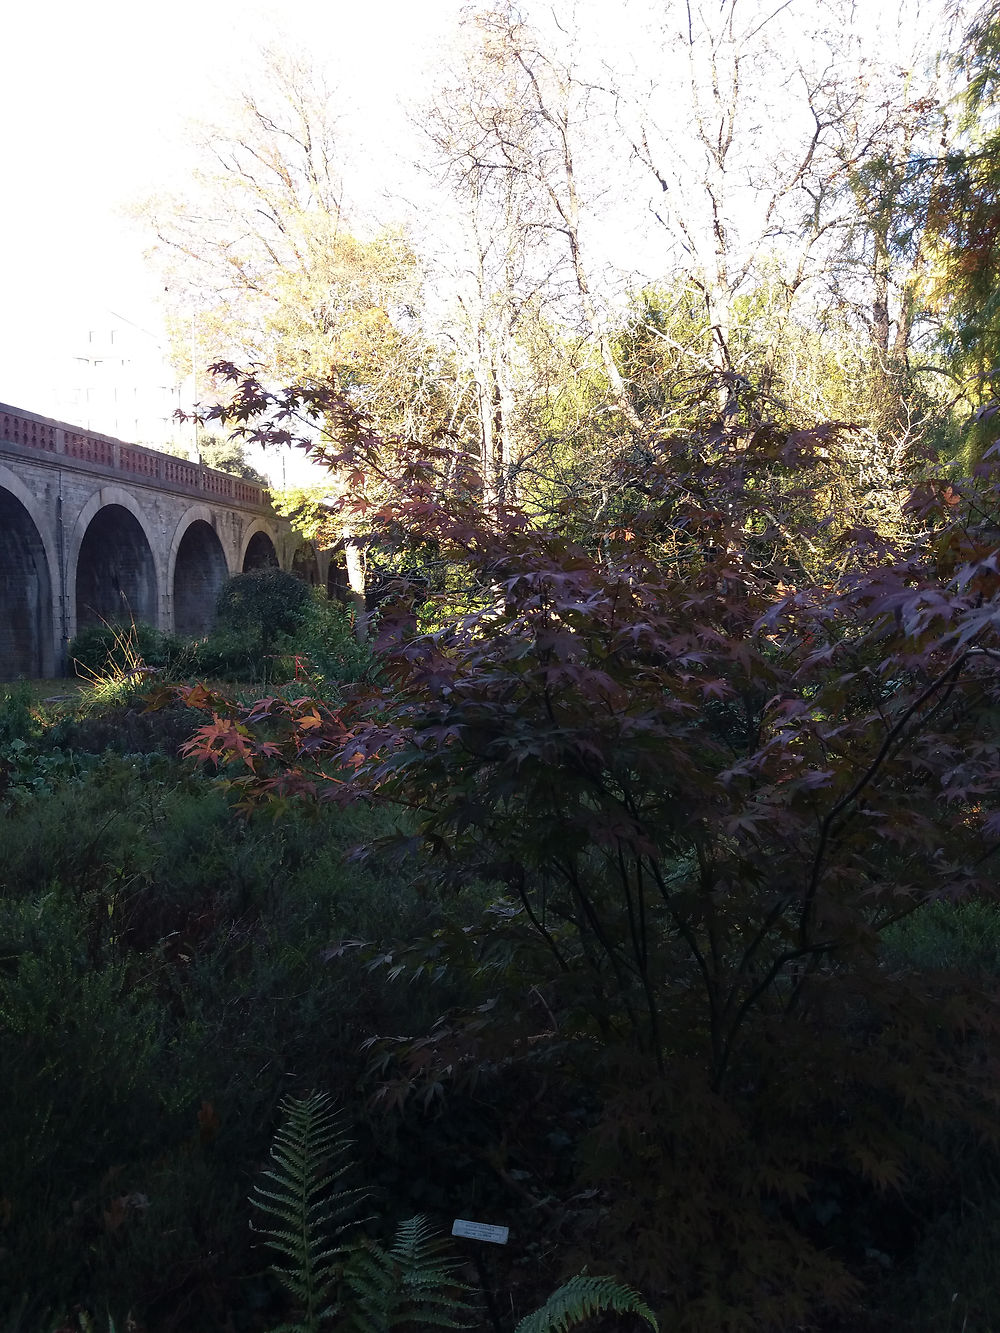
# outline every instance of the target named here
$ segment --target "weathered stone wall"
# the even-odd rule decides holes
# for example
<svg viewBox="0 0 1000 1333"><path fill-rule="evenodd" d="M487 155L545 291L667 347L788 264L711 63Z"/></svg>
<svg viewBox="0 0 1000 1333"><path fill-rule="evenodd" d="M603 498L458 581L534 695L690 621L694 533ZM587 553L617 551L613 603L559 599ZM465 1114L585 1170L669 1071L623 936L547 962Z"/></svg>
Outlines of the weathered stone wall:
<svg viewBox="0 0 1000 1333"><path fill-rule="evenodd" d="M286 521L276 517L262 488L226 474L0 404L0 679L53 674L62 668L68 643L80 626L100 620L148 620L161 628L187 634L205 633L211 625L216 592L226 577L258 562L269 547L281 568L291 569L298 542Z"/></svg>

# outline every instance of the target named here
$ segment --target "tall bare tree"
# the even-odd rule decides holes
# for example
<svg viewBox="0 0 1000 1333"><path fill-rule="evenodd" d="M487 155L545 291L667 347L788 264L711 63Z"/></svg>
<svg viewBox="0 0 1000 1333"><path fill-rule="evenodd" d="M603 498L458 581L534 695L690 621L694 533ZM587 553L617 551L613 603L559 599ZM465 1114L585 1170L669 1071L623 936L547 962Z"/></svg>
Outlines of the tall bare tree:
<svg viewBox="0 0 1000 1333"><path fill-rule="evenodd" d="M439 407L437 381L429 369L434 355L422 325L422 273L413 249L401 228L370 226L347 212L340 114L332 88L310 58L273 50L264 53L262 70L249 80L227 119L197 131L191 149L196 164L185 189L146 203L141 214L157 239L152 254L162 273L176 363L193 371L219 360L256 364L265 383L336 380L385 434L418 435ZM344 509L339 523L352 592L360 610L365 592L364 540L357 524ZM320 489L328 499L344 495L348 478L327 478Z"/></svg>
<svg viewBox="0 0 1000 1333"><path fill-rule="evenodd" d="M564 449L566 429L592 409L601 413L600 435L634 433L642 424L621 371L603 296L594 290L595 261L587 226L598 222L596 175L590 169L597 114L605 115L605 94L578 76L572 33L529 23L509 4L465 15L451 67L439 76L431 101L419 112L440 181L448 188L457 243L439 267L441 285L452 293L444 326L467 377L474 405L474 428L481 454L487 504L526 484L544 492L553 475L552 456Z"/></svg>
<svg viewBox="0 0 1000 1333"><path fill-rule="evenodd" d="M699 0L679 0L646 21L645 56L618 86L620 123L635 156L653 179L654 193L650 206L665 238L665 266L682 271L701 296L709 342L690 349L693 366L706 359L717 372L741 373L738 301L763 282L780 289L785 317L813 271L825 234L837 223L830 210L838 169L826 150L830 133L839 115L832 59L822 27L823 9L810 8L811 32L802 30L804 11L789 1L767 5L730 0L712 6Z"/></svg>
<svg viewBox="0 0 1000 1333"><path fill-rule="evenodd" d="M161 270L176 362L187 370L220 359L257 362L272 376L288 380L328 376L332 367L385 429L417 430L429 383L422 371L428 348L420 325L421 273L412 247L400 228L379 228L347 214L340 114L334 92L315 64L304 56L270 49L223 121L194 129L192 144L193 169L184 188L145 202L140 215L156 237L151 256Z"/></svg>

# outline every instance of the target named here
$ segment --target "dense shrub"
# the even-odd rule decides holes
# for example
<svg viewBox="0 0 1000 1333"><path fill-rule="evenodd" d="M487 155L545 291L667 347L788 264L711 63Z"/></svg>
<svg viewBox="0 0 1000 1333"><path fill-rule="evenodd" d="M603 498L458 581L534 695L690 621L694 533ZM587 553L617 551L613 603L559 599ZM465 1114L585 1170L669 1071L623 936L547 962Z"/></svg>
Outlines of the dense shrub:
<svg viewBox="0 0 1000 1333"><path fill-rule="evenodd" d="M116 706L129 691L134 691L139 673L148 669L167 679L182 680L196 678L267 684L307 672L317 685L348 683L368 678L375 669L371 647L356 640L350 611L294 576L272 567L235 576L221 589L218 605L218 626L210 635L187 642L143 624L88 626L70 644L70 659L76 670L106 695L114 689Z"/></svg>
<svg viewBox="0 0 1000 1333"><path fill-rule="evenodd" d="M304 654L311 675L320 682L353 683L371 678L377 669L377 660L369 642L359 643L355 635L352 611L337 600L328 599L323 590L313 590L311 598L305 609L302 622L294 637L295 650Z"/></svg>
<svg viewBox="0 0 1000 1333"><path fill-rule="evenodd" d="M232 604L215 632L188 645L184 655L175 661L178 678L199 678L266 685L288 679L308 677L317 689L368 679L376 669L371 646L356 641L351 613L338 602L327 598L322 590L310 589L301 581L271 568L237 577L252 580L248 586L233 579ZM292 601L278 610L277 601L289 587L288 578L294 586ZM270 591L260 588L261 577L275 584ZM266 628L256 616L261 610L269 623ZM275 592L276 605L266 605Z"/></svg>
<svg viewBox="0 0 1000 1333"><path fill-rule="evenodd" d="M0 1065L3 1069L5 1106L0 1144L0 1168L6 1212L5 1244L0 1252L0 1290L19 1295L39 1289L59 1296L79 1275L77 1254L87 1251L100 1231L101 1206L123 1188L112 1189L127 1159L142 1158L158 1141L163 1112L154 1072L160 1045L159 1016L148 985L132 977L106 937L96 941L86 905L44 878L45 890L0 899L0 938L3 942L0 976Z"/></svg>
<svg viewBox="0 0 1000 1333"><path fill-rule="evenodd" d="M940 901L926 904L904 920L883 932L882 940L884 957L888 966L913 968L921 970L950 969L972 975L983 974L1000 978L1000 907L993 901L978 900L962 903Z"/></svg>
<svg viewBox="0 0 1000 1333"><path fill-rule="evenodd" d="M259 635L251 629L219 628L215 632L191 645L190 658L190 674L202 678L238 681L261 681L269 678L269 667L273 666L263 652Z"/></svg>
<svg viewBox="0 0 1000 1333"><path fill-rule="evenodd" d="M175 757L189 737L194 714L178 704L153 710L149 705L161 687L148 677L140 677L133 681L122 682L118 688L109 691L102 688L86 690L50 724L45 735L45 746L33 761L43 767L50 762L53 750L95 756L108 751L126 755L150 755L158 752Z"/></svg>
<svg viewBox="0 0 1000 1333"><path fill-rule="evenodd" d="M262 652L270 652L280 636L294 634L301 624L310 597L308 585L295 576L275 567L268 567L236 575L228 580L220 590L217 605L219 627L256 638Z"/></svg>
<svg viewBox="0 0 1000 1333"><path fill-rule="evenodd" d="M30 687L25 683L0 687L0 753L11 741L25 741L38 731L38 725Z"/></svg>

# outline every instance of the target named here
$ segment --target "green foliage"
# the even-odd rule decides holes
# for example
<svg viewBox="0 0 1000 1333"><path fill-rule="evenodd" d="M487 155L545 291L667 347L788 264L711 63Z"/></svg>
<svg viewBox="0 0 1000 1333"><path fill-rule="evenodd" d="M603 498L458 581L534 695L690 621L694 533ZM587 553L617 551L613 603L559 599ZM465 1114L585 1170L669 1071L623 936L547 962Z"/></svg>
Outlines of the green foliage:
<svg viewBox="0 0 1000 1333"><path fill-rule="evenodd" d="M133 621L128 625L105 624L84 632L70 647L77 647L83 656L70 659L77 673L84 681L76 700L76 713L114 712L131 705L143 705L149 692L151 676L158 673L180 675L191 665L190 654L180 641Z"/></svg>
<svg viewBox="0 0 1000 1333"><path fill-rule="evenodd" d="M273 1268L300 1307L301 1320L294 1325L283 1325L279 1333L312 1333L334 1313L330 1303L344 1250L337 1240L348 1218L367 1194L366 1190L334 1188L350 1168L350 1144L328 1094L316 1093L300 1098L287 1098L282 1104L286 1122L277 1130L271 1150L272 1167L261 1173L268 1184L256 1184L250 1201L267 1221L255 1229L284 1261Z"/></svg>
<svg viewBox="0 0 1000 1333"><path fill-rule="evenodd" d="M644 416L654 419L673 416L676 409L674 394L677 386L710 360L712 339L703 296L690 282L679 280L670 285L648 286L634 296L618 341L622 370L633 387L633 395Z"/></svg>
<svg viewBox="0 0 1000 1333"><path fill-rule="evenodd" d="M170 680L201 678L265 683L295 674L294 656L309 657L318 680L347 682L365 678L373 669L371 649L355 641L349 612L318 589L310 589L300 579L273 567L236 576L219 591L219 626L206 637L187 643L144 624L91 626L81 632L70 644L70 659L87 686L79 703L98 708L128 701L144 688L144 678L153 672Z"/></svg>
<svg viewBox="0 0 1000 1333"><path fill-rule="evenodd" d="M951 969L972 975L1000 976L1000 909L995 902L975 901L956 903L941 901L924 905L904 920L886 929L881 936L886 965L894 967L909 967L922 970Z"/></svg>
<svg viewBox="0 0 1000 1333"><path fill-rule="evenodd" d="M387 1250L376 1242L363 1238L350 1255L344 1270L344 1327L355 1333L384 1333L408 1325L451 1329L471 1327L467 1319L474 1311L466 1295L471 1290L455 1276L460 1263L452 1256L447 1242L435 1234L426 1218L416 1216L399 1224L392 1246Z"/></svg>
<svg viewBox="0 0 1000 1333"><path fill-rule="evenodd" d="M55 716L45 734L44 743L33 747L23 758L24 765L34 764L38 773L74 764L89 768L106 752L131 756L160 754L175 756L190 733L191 714L179 705L154 710L149 704L162 690L152 679L143 678L126 688L101 692L83 688L73 702Z"/></svg>
<svg viewBox="0 0 1000 1333"><path fill-rule="evenodd" d="M262 1173L268 1184L255 1186L250 1202L268 1220L256 1230L285 1261L273 1268L300 1309L295 1324L283 1324L274 1333L315 1333L324 1322L340 1316L341 1326L362 1333L382 1333L409 1324L447 1328L467 1327L458 1317L470 1313L465 1286L454 1276L459 1263L449 1255L446 1242L435 1236L425 1218L415 1217L400 1224L390 1250L364 1237L349 1250L340 1239L355 1210L369 1192L363 1188L343 1190L334 1187L350 1168L350 1145L328 1094L315 1093L301 1098L287 1098L282 1104L286 1122L277 1130L270 1154L274 1165ZM333 1299L339 1282L340 1299Z"/></svg>
<svg viewBox="0 0 1000 1333"><path fill-rule="evenodd" d="M997 58L1000 47L1000 10L994 0L988 0L973 11L952 62L966 77L965 87L957 100L961 108L960 134L944 158L923 163L924 192L927 197L928 230L933 242L929 299L939 325L939 340L947 356L945 368L966 401L987 413L972 443L970 462L978 462L997 434L986 422L995 415L997 363L1000 350L1000 271L997 266L998 202L1000 195L1000 137L995 116L998 103Z"/></svg>
<svg viewBox="0 0 1000 1333"><path fill-rule="evenodd" d="M246 1222L245 1176L267 1153L277 1098L306 1074L324 1077L349 1099L364 1067L358 1048L373 1026L396 1028L418 1011L433 1013L411 990L394 1017L355 955L320 964L331 938L381 935L388 922L416 931L432 912L393 870L344 864L345 851L386 823L375 811L235 815L222 785L155 750L165 734L190 734L190 714L168 709L165 713L111 713L58 723L27 742L17 770L18 787L0 793L0 1049L6 1105L0 1137L0 1325L24 1295L24 1333L38 1333L45 1308L110 1310L121 1328L130 1308L143 1328L225 1326L227 1309L266 1308L276 1297L254 1254ZM87 754L83 746L110 742L152 752ZM384 1168L379 1153L366 1143L367 1174L377 1183ZM184 1325L188 1306L197 1306L199 1317Z"/></svg>
<svg viewBox="0 0 1000 1333"><path fill-rule="evenodd" d="M38 1275L43 1275L49 1296L61 1295L73 1281L77 1245L86 1244L90 1226L120 1169L124 1146L131 1157L141 1157L156 1141L159 1119L156 1092L160 1016L147 984L136 985L107 942L94 940L85 905L73 903L55 889L33 890L21 897L0 899L0 1063L4 1070L5 1107L0 1145L0 1184L8 1243L0 1249L0 1290L12 1293L30 1292Z"/></svg>
<svg viewBox="0 0 1000 1333"><path fill-rule="evenodd" d="M220 627L205 638L192 644L190 654L190 676L244 682L265 682L274 677L276 664L264 651L259 633L255 628Z"/></svg>
<svg viewBox="0 0 1000 1333"><path fill-rule="evenodd" d="M279 636L293 634L300 626L309 598L309 589L303 581L274 566L235 575L225 583L219 593L217 611L220 627L245 633L257 639L263 653L271 650Z"/></svg>
<svg viewBox="0 0 1000 1333"><path fill-rule="evenodd" d="M43 728L43 714L33 699L30 686L24 683L0 689L0 800L13 801L30 793L48 788L55 774L64 767L64 756L39 756L36 742Z"/></svg>
<svg viewBox="0 0 1000 1333"><path fill-rule="evenodd" d="M269 484L267 478L249 464L246 459L244 443L240 441L205 432L198 434L197 445L201 461L204 465L254 483L266 488Z"/></svg>
<svg viewBox="0 0 1000 1333"><path fill-rule="evenodd" d="M622 1314L632 1314L642 1319L657 1333L658 1325L656 1317L638 1293L631 1288L609 1277L591 1276L584 1273L575 1276L560 1286L538 1310L520 1320L514 1333L562 1333L596 1314L606 1311Z"/></svg>
<svg viewBox="0 0 1000 1333"><path fill-rule="evenodd" d="M38 732L38 723L30 686L24 682L10 686L0 687L0 757L11 742L25 742Z"/></svg>
<svg viewBox="0 0 1000 1333"><path fill-rule="evenodd" d="M350 610L339 602L328 598L322 590L313 590L312 598L305 608L301 625L295 636L295 649L307 659L310 677L318 682L351 683L371 679L377 671L377 660L369 643L359 643L355 636L353 618Z"/></svg>
<svg viewBox="0 0 1000 1333"><path fill-rule="evenodd" d="M332 480L320 486L291 487L272 493L272 503L276 512L287 519L298 533L309 541L318 541L325 545L331 544L339 537L341 527L331 500Z"/></svg>

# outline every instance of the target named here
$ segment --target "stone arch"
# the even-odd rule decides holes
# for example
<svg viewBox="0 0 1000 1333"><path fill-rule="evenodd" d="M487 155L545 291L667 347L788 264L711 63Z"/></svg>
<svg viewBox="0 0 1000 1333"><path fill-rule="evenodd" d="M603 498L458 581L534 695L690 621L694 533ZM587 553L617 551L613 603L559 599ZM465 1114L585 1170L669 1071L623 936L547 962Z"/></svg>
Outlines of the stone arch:
<svg viewBox="0 0 1000 1333"><path fill-rule="evenodd" d="M274 535L264 523L258 520L251 525L245 535L240 556L239 568L240 572L247 572L254 569L268 567L278 567L280 563Z"/></svg>
<svg viewBox="0 0 1000 1333"><path fill-rule="evenodd" d="M76 632L92 623L141 621L162 627L162 579L155 553L156 542L148 527L148 521L134 497L120 487L106 487L91 498L80 514L74 531L67 571L67 587L73 590Z"/></svg>
<svg viewBox="0 0 1000 1333"><path fill-rule="evenodd" d="M190 507L176 526L167 561L167 583L172 595L173 630L184 637L198 637L207 634L214 625L218 594L231 572L224 545L218 535L211 510L202 504Z"/></svg>
<svg viewBox="0 0 1000 1333"><path fill-rule="evenodd" d="M0 679L49 676L55 671L54 593L58 567L50 536L36 502L20 481L8 469L0 467Z"/></svg>

